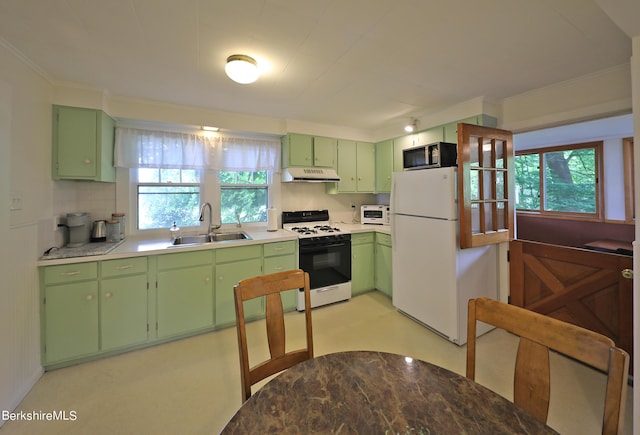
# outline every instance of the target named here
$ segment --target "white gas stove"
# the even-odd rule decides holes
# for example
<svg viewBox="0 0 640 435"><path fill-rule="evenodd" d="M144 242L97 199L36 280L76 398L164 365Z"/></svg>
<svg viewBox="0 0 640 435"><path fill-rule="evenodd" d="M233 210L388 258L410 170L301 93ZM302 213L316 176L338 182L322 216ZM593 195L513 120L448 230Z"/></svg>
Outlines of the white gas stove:
<svg viewBox="0 0 640 435"><path fill-rule="evenodd" d="M331 303L351 299L351 240L350 232L346 229L329 223L329 217L328 210L316 210L314 211L305 211L283 212L282 217L283 229L296 233L299 239L299 268L309 273L311 290L311 308ZM297 310L304 310L303 294L299 293Z"/></svg>

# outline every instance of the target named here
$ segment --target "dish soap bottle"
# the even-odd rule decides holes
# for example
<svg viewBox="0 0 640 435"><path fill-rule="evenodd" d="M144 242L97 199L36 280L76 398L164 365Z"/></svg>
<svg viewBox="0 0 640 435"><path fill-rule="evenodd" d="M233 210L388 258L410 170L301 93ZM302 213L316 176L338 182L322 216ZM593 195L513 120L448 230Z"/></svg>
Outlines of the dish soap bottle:
<svg viewBox="0 0 640 435"><path fill-rule="evenodd" d="M180 229L181 228L177 227L175 220L173 224L170 228L171 240L176 240L179 236L180 238Z"/></svg>

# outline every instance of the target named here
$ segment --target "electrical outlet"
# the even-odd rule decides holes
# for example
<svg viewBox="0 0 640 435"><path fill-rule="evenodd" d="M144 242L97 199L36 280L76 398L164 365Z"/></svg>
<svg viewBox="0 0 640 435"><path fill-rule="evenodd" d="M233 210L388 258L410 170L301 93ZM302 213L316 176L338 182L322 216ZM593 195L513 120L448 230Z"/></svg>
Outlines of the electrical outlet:
<svg viewBox="0 0 640 435"><path fill-rule="evenodd" d="M52 229L54 232L60 229L61 221L61 216L55 215L54 215L52 219Z"/></svg>
<svg viewBox="0 0 640 435"><path fill-rule="evenodd" d="M20 194L16 192L11 192L10 202L9 207L11 211L15 211L23 209L22 208L22 198Z"/></svg>

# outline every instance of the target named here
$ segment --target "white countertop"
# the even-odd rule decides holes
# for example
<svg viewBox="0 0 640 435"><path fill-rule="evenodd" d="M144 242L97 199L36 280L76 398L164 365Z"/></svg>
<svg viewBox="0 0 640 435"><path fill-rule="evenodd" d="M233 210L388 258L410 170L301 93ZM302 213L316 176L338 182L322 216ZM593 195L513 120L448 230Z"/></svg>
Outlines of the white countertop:
<svg viewBox="0 0 640 435"><path fill-rule="evenodd" d="M105 254L97 254L90 253L84 256L50 259L41 258L38 262L37 266L47 266L76 263L107 260L139 256L152 255L223 248L253 245L279 241L298 240L297 235L285 230L269 231L265 229L243 229L251 238L251 240L240 240L221 242L214 242L197 245L172 246L170 238L161 238L153 239L145 238L129 237ZM378 232L390 234L390 227L381 225L341 224L343 227L353 233L362 232Z"/></svg>

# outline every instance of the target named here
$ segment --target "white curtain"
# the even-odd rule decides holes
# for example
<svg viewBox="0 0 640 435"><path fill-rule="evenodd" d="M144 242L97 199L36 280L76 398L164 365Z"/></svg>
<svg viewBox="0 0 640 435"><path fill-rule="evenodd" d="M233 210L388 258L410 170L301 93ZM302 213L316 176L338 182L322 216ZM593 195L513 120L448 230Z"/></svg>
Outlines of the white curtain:
<svg viewBox="0 0 640 435"><path fill-rule="evenodd" d="M127 168L144 168L199 169L237 171L254 171L265 170L279 173L280 163L280 142L277 138L263 137L238 137L215 134L200 134L156 131L133 128L125 128L117 127L116 131L115 148L115 166Z"/></svg>

